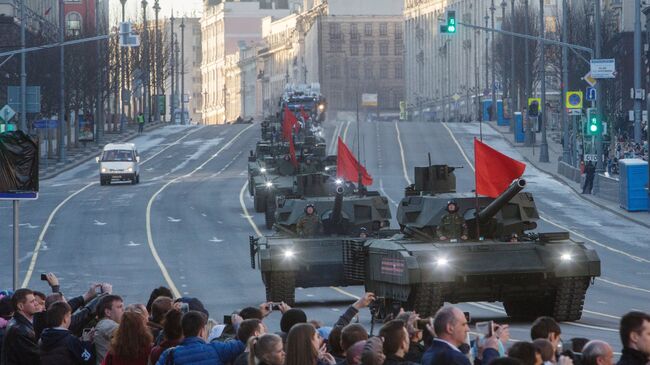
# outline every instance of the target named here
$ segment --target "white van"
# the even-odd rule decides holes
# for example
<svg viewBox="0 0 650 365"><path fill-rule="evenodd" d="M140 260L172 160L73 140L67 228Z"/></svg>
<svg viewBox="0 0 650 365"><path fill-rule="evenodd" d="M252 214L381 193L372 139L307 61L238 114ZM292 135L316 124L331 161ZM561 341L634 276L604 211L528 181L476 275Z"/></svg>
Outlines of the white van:
<svg viewBox="0 0 650 365"><path fill-rule="evenodd" d="M99 163L100 177L100 185L110 184L112 180L126 181L130 180L133 185L139 183L139 165L140 157L134 143L124 143L114 144L106 144L100 157L96 157L96 162Z"/></svg>

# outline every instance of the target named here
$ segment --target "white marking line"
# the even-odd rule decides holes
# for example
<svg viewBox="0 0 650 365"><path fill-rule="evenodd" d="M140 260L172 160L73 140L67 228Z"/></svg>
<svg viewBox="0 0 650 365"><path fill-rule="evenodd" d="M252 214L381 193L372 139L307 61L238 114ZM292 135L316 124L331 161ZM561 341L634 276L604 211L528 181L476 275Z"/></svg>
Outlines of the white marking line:
<svg viewBox="0 0 650 365"><path fill-rule="evenodd" d="M398 203L391 198L386 192L384 189L383 183L383 179L380 179L380 191L383 195L387 197L387 198L396 208L398 207Z"/></svg>
<svg viewBox="0 0 650 365"><path fill-rule="evenodd" d="M231 146L235 140L236 140L245 132L255 125L253 123L238 133L220 149L203 163L192 171L184 175L179 176L168 182L159 189L150 199L147 205L146 214L146 225L147 239L150 250L154 259L158 265L165 280L175 296L180 298L181 294L176 287L167 269L161 259L154 244L151 226L151 208L154 201L160 193L170 185L181 179L192 176L196 172L200 170L211 161L219 155L223 151Z"/></svg>
<svg viewBox="0 0 650 365"><path fill-rule="evenodd" d="M650 293L650 290L629 285L619 283L615 282L602 278L598 277L600 278L596 278L597 281L601 281L608 284L623 288L629 289L646 293Z"/></svg>
<svg viewBox="0 0 650 365"><path fill-rule="evenodd" d="M259 237L263 236L262 232L259 229L255 223L252 219L252 217L249 213L244 201L244 192L246 191L248 184L248 180L246 180L246 181L243 185L240 191L239 198L240 204L244 213L243 212L243 217L245 217L251 226L254 230L256 235Z"/></svg>
<svg viewBox="0 0 650 365"><path fill-rule="evenodd" d="M551 220L541 215L540 216L541 219L557 227L567 231L584 240L592 243L600 247L627 257L635 261L645 263L650 263L650 260L637 256L601 243L574 231L567 227L554 222ZM475 169L456 138L446 123L442 123L447 130L452 139L467 162L472 170L475 171ZM620 287L628 287L621 284Z"/></svg>
<svg viewBox="0 0 650 365"><path fill-rule="evenodd" d="M349 128L349 127L351 123L349 120L346 125L345 129L343 133L343 137L342 137L344 144L346 141L347 135Z"/></svg>
<svg viewBox="0 0 650 365"><path fill-rule="evenodd" d="M337 138L340 134L340 130L342 126L343 123L340 123L336 125L333 135L330 147L329 148L329 154L332 155L336 152L337 140Z"/></svg>
<svg viewBox="0 0 650 365"><path fill-rule="evenodd" d="M406 164L405 155L403 147L401 140L401 136L399 128L397 122L394 123L397 134L397 139L400 151L401 159L402 163L403 175L408 185L412 184L408 174Z"/></svg>
<svg viewBox="0 0 650 365"><path fill-rule="evenodd" d="M38 257L38 253L42 244L45 235L55 215L59 210L66 203L72 198L93 185L97 184L97 182L93 182L74 192L73 192L56 207L49 216L47 221L40 234L34 249L30 263L21 287L28 287ZM144 164L165 150L177 144L182 140L204 127L202 127L193 132L186 134L174 142L141 163Z"/></svg>

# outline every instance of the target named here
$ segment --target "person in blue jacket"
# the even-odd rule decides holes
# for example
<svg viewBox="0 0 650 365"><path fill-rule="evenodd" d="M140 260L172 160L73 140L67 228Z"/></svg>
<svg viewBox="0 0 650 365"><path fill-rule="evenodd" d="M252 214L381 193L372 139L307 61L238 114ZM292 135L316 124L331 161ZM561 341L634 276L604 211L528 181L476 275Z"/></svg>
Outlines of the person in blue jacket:
<svg viewBox="0 0 650 365"><path fill-rule="evenodd" d="M447 306L440 309L436 314L432 321L432 325L428 326L429 331L433 333L434 339L431 345L424 354L422 358L422 365L471 365L470 360L459 348L466 341L469 330L469 324L463 312L458 308L451 306ZM493 359L499 357L498 346L498 340L495 336L487 339L483 348L481 359L475 362L475 364L487 364Z"/></svg>
<svg viewBox="0 0 650 365"><path fill-rule="evenodd" d="M206 328L207 318L205 314L198 311L190 311L183 315L181 322L184 338L180 345L166 350L158 360L157 365L164 365L168 364L181 365L202 365L206 364L215 365L227 364L232 362L245 350L245 344L238 340L233 340L225 342L215 342L207 343L208 332Z"/></svg>

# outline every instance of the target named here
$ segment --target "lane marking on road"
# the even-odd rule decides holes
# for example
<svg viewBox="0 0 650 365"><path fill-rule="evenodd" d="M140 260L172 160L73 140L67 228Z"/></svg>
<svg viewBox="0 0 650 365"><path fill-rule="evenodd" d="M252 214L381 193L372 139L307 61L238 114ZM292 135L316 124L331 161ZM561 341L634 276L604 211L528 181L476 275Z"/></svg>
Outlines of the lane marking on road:
<svg viewBox="0 0 650 365"><path fill-rule="evenodd" d="M401 140L401 136L397 121L394 123L397 135L397 139L400 151L401 158L402 164L403 175L408 185L411 185L412 183L410 179L408 174L406 161L405 158L405 154Z"/></svg>
<svg viewBox="0 0 650 365"><path fill-rule="evenodd" d="M351 123L352 122L348 121L347 122L345 129L343 133L342 139L345 144L348 132Z"/></svg>
<svg viewBox="0 0 650 365"><path fill-rule="evenodd" d="M592 243L595 245L616 253L627 257L635 261L645 263L650 263L650 260L631 254L622 250L617 249L594 240L587 237L567 227L557 223L544 216L540 213L540 218L550 224L567 231L576 236ZM445 127L452 139L467 162L472 170L475 171L474 166L466 154L450 128L443 122L443 126Z"/></svg>
<svg viewBox="0 0 650 365"><path fill-rule="evenodd" d="M634 286L624 284L616 282L600 277L596 278L597 281L601 281L608 284L623 288L642 292L646 293L650 293L650 290Z"/></svg>
<svg viewBox="0 0 650 365"><path fill-rule="evenodd" d="M390 197L386 191L385 191L383 183L383 179L380 178L379 183L380 181L380 191L396 208L398 207L398 203Z"/></svg>
<svg viewBox="0 0 650 365"><path fill-rule="evenodd" d="M329 147L329 154L331 155L335 154L337 146L337 142L338 138L336 138L340 135L340 131L342 127L343 123L337 123L337 124L334 130L330 146Z"/></svg>
<svg viewBox="0 0 650 365"><path fill-rule="evenodd" d="M184 175L181 175L169 181L153 194L147 205L146 214L146 229L148 245L153 257L160 269L165 280L175 296L180 298L181 294L175 285L166 267L160 257L153 241L153 236L151 226L151 208L155 199L159 196L160 193L170 185L180 180L191 176L198 171L202 169L210 162L220 155L223 151L227 149L244 133L254 126L256 124L251 124L239 132L215 153L196 168L190 172Z"/></svg>
<svg viewBox="0 0 650 365"><path fill-rule="evenodd" d="M263 236L262 232L259 229L253 220L252 217L247 208L244 201L244 192L245 192L247 188L249 183L247 179L240 191L239 198L240 204L244 213L243 215L247 220L251 226L254 230L256 235L259 237Z"/></svg>

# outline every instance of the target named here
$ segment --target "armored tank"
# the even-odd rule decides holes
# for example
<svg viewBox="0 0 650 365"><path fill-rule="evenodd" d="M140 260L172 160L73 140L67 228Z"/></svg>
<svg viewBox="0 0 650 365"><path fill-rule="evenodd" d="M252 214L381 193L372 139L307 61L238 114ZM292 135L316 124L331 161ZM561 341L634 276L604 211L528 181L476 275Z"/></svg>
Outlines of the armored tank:
<svg viewBox="0 0 650 365"><path fill-rule="evenodd" d="M391 215L387 199L374 191L357 191L353 194L346 193L346 188L342 185L338 186L333 194L329 194L325 186L318 192L318 184L299 184L299 189L305 186L312 191L300 190L301 196L278 196L274 227L278 233L272 236L260 237L250 237L250 255L252 268L259 267L266 290L266 296L269 301L283 301L290 304L295 303L295 287L310 287L358 285L363 282L355 279L350 280L344 272L344 240L355 239L362 241L371 236L386 237L395 234L398 230L388 230ZM300 234L306 232L299 227L305 222L309 206L314 210L313 217L309 223L317 226L309 230L310 235ZM308 175L297 179L308 179L316 175Z"/></svg>
<svg viewBox="0 0 650 365"><path fill-rule="evenodd" d="M380 310L390 310L390 306L401 306L425 316L432 315L446 302L502 301L508 316L528 319L547 314L559 321L572 321L581 318L586 291L595 277L600 276L600 261L596 252L583 243L572 240L567 232L533 233L539 216L532 193L520 191L527 185L524 179L517 179L497 198L480 197L476 200L473 193L456 193L454 168L444 165L415 168L415 183L407 188L405 196L399 204L397 217L402 233L386 239L350 240L345 242L343 251L357 253L345 257L344 270L348 275L345 279L365 282L366 291L374 292L380 299ZM447 207L450 201L456 202L458 213L465 219L466 239L440 239L441 223L448 214Z"/></svg>

